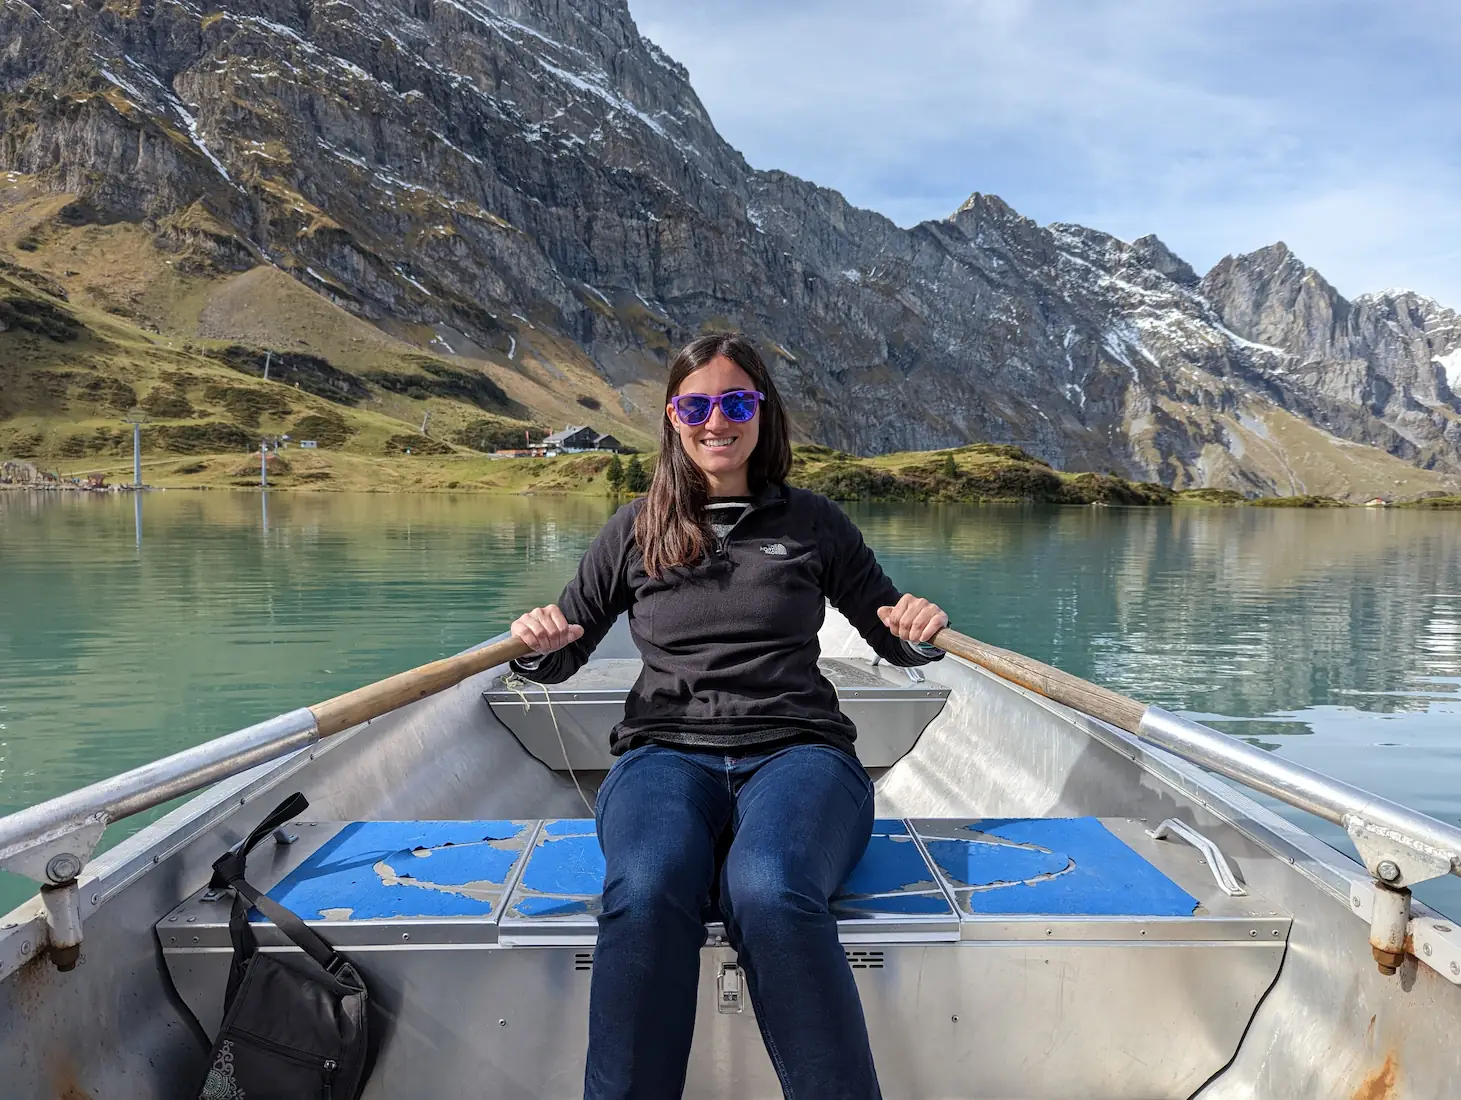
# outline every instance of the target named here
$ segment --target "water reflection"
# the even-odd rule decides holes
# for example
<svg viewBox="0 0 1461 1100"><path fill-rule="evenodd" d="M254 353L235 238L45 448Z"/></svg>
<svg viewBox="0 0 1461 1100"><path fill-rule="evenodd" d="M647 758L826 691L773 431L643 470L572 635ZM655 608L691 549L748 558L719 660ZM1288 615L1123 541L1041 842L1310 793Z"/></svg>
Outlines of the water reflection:
<svg viewBox="0 0 1461 1100"><path fill-rule="evenodd" d="M1204 509L932 510L926 521L897 509L866 507L853 509L894 573L956 607L970 632L1166 706L1240 715L1259 715L1333 700L1343 693L1373 692L1373 710L1421 712L1438 689L1435 678L1461 674L1461 529L1447 516L1378 511L1310 512ZM1421 689L1419 696L1394 693Z"/></svg>

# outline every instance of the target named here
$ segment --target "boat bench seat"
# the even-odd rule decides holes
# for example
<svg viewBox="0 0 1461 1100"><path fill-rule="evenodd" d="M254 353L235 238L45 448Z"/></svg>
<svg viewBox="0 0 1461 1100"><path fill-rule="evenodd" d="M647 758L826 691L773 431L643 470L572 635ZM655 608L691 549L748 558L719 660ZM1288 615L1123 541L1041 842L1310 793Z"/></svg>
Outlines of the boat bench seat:
<svg viewBox="0 0 1461 1100"><path fill-rule="evenodd" d="M497 926L499 941L593 942L605 867L592 818L539 821L360 822L331 827L333 834L268 894L309 921L335 922L437 920L484 921ZM831 904L846 938L959 938L961 922L990 916L1191 917L1199 901L1125 844L1096 818L974 821L878 819L869 847Z"/></svg>
<svg viewBox="0 0 1461 1100"><path fill-rule="evenodd" d="M1228 1060L1282 961L1291 920L1258 897L1228 897L1193 847L1150 839L1143 822L1125 819L960 819L878 819L868 849L832 901L842 942L860 990L886 1094L909 1098L965 1095L967 1068L977 1066L982 1095L1009 1097L1186 1097ZM605 867L591 818L536 821L398 821L293 823L294 844L263 845L250 860L250 880L311 924L360 966L393 1029L366 1098L407 1096L427 1076L441 1085L436 1095L482 1094L485 1074L502 1072L511 1085L488 1094L527 1097L580 1095L588 990ZM689 1095L751 1097L779 1095L722 925L711 919L701 957L701 997ZM228 898L198 893L156 925L174 987L210 1035L217 1032L230 955ZM264 950L294 951L273 925L252 914ZM721 1082L726 1064L743 1065L747 1087Z"/></svg>
<svg viewBox="0 0 1461 1100"><path fill-rule="evenodd" d="M614 761L609 752L610 730L624 718L626 699L641 670L640 659L593 659L566 681L548 688L499 676L483 694L493 713L531 754L555 771L607 771ZM891 767L911 749L927 725L943 710L950 690L924 675L937 676L937 665L910 669L858 658L823 658L818 662L820 671L837 691L840 710L856 725L858 755L865 767L875 770Z"/></svg>

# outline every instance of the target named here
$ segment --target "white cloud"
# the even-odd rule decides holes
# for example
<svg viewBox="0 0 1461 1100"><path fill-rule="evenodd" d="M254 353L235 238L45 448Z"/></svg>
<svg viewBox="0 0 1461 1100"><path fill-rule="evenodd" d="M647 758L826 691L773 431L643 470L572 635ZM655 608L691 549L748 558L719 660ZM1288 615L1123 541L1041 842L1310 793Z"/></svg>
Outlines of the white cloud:
<svg viewBox="0 0 1461 1100"><path fill-rule="evenodd" d="M1346 293L1406 284L1461 306L1460 203L1461 95L1451 75L1461 66L1461 14L1450 2L1415 0L1403 10L1352 0L909 0L629 0L641 30L683 63L722 134L758 168L782 168L830 187L905 224L948 215L971 190L996 193L1037 221L1076 220L1128 238L1154 231L1201 270L1223 255L1283 239Z"/></svg>

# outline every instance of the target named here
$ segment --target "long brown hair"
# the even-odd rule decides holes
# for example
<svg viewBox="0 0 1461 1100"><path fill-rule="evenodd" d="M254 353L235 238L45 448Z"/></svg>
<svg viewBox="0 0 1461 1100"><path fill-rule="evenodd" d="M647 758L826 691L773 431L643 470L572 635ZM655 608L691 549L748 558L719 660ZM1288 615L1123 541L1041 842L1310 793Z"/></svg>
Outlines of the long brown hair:
<svg viewBox="0 0 1461 1100"><path fill-rule="evenodd" d="M668 569L698 563L711 539L705 519L709 483L685 450L667 412L662 417L660 450L645 504L636 517L634 531L646 573L659 579ZM784 482L790 468L791 454L788 423L782 402L762 357L749 337L737 332L711 332L694 339L677 354L670 367L664 403L668 404L687 376L717 357L725 357L742 369L765 398L760 407L759 437L748 464L748 483L753 493L769 482Z"/></svg>

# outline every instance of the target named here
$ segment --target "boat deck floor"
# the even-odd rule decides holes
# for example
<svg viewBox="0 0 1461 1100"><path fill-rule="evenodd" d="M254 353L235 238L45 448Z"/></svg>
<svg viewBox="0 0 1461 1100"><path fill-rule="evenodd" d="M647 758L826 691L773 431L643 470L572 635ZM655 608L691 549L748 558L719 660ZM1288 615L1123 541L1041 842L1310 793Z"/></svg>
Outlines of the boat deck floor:
<svg viewBox="0 0 1461 1100"><path fill-rule="evenodd" d="M1194 848L1148 837L1145 822L1123 819L879 819L866 853L831 904L861 992L886 1095L959 1096L977 1076L980 1096L1187 1096L1230 1058L1254 1009L1279 970L1291 921L1260 898L1227 896ZM591 820L298 822L288 827L296 842L262 847L251 860L250 880L316 927L361 967L389 1024L369 1096L415 1096L426 1078L437 1095L467 1095L493 1073L512 1083L494 1096L570 1096L581 1084L588 990L605 865ZM724 929L711 919L702 958L702 993L688 1096L779 1096ZM200 892L158 923L157 931L174 985L207 1032L218 1028L229 957L228 900ZM294 950L255 913L259 942L268 950ZM1054 1043L1070 1043L1067 1061L1025 1057Z"/></svg>

